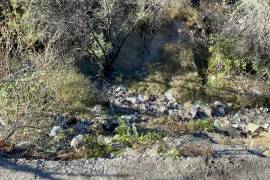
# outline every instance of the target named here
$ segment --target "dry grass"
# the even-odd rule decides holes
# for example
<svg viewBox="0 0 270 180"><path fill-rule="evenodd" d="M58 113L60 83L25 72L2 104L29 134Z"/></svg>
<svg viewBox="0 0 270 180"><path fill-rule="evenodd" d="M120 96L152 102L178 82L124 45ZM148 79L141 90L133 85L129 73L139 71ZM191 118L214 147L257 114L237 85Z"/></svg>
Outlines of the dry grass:
<svg viewBox="0 0 270 180"><path fill-rule="evenodd" d="M154 118L149 121L149 128L154 129L156 129L160 131L165 133L167 135L172 136L179 135L187 133L189 133L189 130L185 122L184 123L185 119L180 119L176 117L175 118L171 117L161 117L157 118Z"/></svg>
<svg viewBox="0 0 270 180"><path fill-rule="evenodd" d="M247 144L251 147L255 148L259 148L258 147L265 150L265 151L269 153L269 154L265 154L269 156L270 156L270 136L270 132L264 132L260 133L260 135L254 138L250 138L246 140Z"/></svg>
<svg viewBox="0 0 270 180"><path fill-rule="evenodd" d="M165 1L163 6L162 17L164 22L170 22L174 20L179 19L184 20L188 26L190 26L195 23L198 19L197 13L196 10L191 7L191 4L189 0L169 0Z"/></svg>
<svg viewBox="0 0 270 180"><path fill-rule="evenodd" d="M210 145L199 145L191 144L187 144L185 145L184 145L178 149L180 155L186 157L206 157L208 158L213 156L214 155L214 151Z"/></svg>

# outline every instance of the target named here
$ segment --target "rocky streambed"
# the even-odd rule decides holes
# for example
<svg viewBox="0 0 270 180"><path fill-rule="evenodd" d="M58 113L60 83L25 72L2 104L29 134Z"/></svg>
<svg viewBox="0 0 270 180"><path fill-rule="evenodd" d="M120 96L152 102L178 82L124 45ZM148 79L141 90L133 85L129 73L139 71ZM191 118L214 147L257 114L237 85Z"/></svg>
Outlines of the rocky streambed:
<svg viewBox="0 0 270 180"><path fill-rule="evenodd" d="M88 173L88 176L98 177L103 174L112 174L113 178L122 177L121 173L125 172L133 177L147 175L150 167L145 170L140 169L135 170L130 167L145 163L157 168L163 168L168 177L192 177L209 178L222 177L222 174L226 174L230 177L238 177L236 171L229 176L228 166L242 170L243 177L248 177L248 168L252 168L251 163L260 161L263 169L255 170L254 177L258 174L263 175L257 177L266 177L266 172L260 174L262 170L269 166L270 146L270 112L268 108L244 108L236 110L229 104L217 101L209 104L198 101L179 104L169 90L162 96L151 95L145 96L128 91L124 86L111 86L106 94L108 101L107 105L97 105L91 108L89 118L82 118L68 114L55 115L54 125L42 141L43 147L39 144L26 141L16 144L11 152L5 154L6 157L15 158L42 159L40 163L49 168L50 160L73 160L66 163L75 166L78 162L73 159L82 159L95 157L108 159L92 160L81 160L91 168L96 162L103 171L95 174ZM198 170L195 174L187 174L180 172L178 168L182 169L186 162L191 162L191 166ZM115 173L107 173L104 169L113 169L108 165L121 165L125 170L114 167ZM63 162L52 162L52 165L59 166ZM28 162L22 160L23 164L37 162L32 160ZM163 163L154 165L153 159L158 162ZM158 172L152 178L159 177ZM2 164L8 163L3 160ZM143 162L139 161L142 157ZM203 164L199 165L202 160ZM246 167L246 163L250 164ZM201 173L204 171L209 173Z"/></svg>

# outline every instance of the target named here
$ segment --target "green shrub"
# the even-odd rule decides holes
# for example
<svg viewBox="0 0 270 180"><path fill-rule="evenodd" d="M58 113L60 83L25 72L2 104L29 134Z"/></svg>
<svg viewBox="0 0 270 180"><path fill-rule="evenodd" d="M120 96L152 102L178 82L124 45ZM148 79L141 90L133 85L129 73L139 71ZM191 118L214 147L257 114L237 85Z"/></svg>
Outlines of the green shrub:
<svg viewBox="0 0 270 180"><path fill-rule="evenodd" d="M227 78L231 77L233 75L239 74L244 71L245 65L246 65L244 60L238 55L236 55L235 50L235 42L236 40L220 36L216 36L212 37L212 42L213 42L209 49L211 56L208 63L209 63L207 72L208 76L208 84L212 87L219 88L223 88L228 85L225 83Z"/></svg>
<svg viewBox="0 0 270 180"><path fill-rule="evenodd" d="M0 132L1 136L6 136L8 137L12 135L17 131L22 131L20 134L21 137L31 135L30 137L33 138L33 134L37 131L26 131L21 129L32 127L36 127L36 130L40 129L45 131L45 128L42 129L41 127L47 127L49 123L50 115L48 107L50 106L50 95L46 86L39 80L38 76L34 73L26 73L21 75L12 81L6 82L0 84L0 117L2 117L7 125L6 132Z"/></svg>
<svg viewBox="0 0 270 180"><path fill-rule="evenodd" d="M180 152L176 149L174 148L172 148L168 150L165 155L170 158L174 158L172 159L177 158L181 157L181 156Z"/></svg>
<svg viewBox="0 0 270 180"><path fill-rule="evenodd" d="M50 91L53 99L52 105L52 109L56 111L62 112L69 111L76 112L85 110L90 105L94 102L94 93L92 92L93 88L89 82L89 80L82 75L78 73L75 69L71 67L56 69L50 70L46 73L42 79Z"/></svg>
<svg viewBox="0 0 270 180"><path fill-rule="evenodd" d="M31 22L29 10L29 5L30 1L28 0L11 0L10 3L10 8L6 8L3 15L4 26L0 27L1 31L0 38L0 42L2 42L2 49L3 48L8 48L3 46L6 43L16 43L17 49L18 50L26 49L30 47L37 39L37 35L34 30L34 28L35 28Z"/></svg>
<svg viewBox="0 0 270 180"><path fill-rule="evenodd" d="M35 72L28 72L23 74L11 81L5 82L0 84L0 115L10 127L16 131L26 128L25 132L19 134L22 136L33 136L33 131L29 131L29 127L36 127L36 129L41 129L45 131L50 124L51 114L55 112L67 112L79 113L86 109L93 102L94 96L89 82L85 77L81 75L73 68L63 68L58 70L47 70ZM6 132L9 134L13 132ZM1 133L2 136L5 133Z"/></svg>
<svg viewBox="0 0 270 180"><path fill-rule="evenodd" d="M90 136L86 136L85 138L84 136L84 141L86 145L85 148L85 153L87 158L91 158L96 157L94 158L102 157L106 157L110 155L113 151L111 145L107 145L100 142L99 141L97 137Z"/></svg>

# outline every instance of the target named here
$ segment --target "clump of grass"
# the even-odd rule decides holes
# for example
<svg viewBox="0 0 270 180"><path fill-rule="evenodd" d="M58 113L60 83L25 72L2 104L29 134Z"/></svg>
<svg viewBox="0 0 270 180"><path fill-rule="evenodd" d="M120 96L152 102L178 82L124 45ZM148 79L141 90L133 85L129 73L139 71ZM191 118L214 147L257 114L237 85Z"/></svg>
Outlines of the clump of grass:
<svg viewBox="0 0 270 180"><path fill-rule="evenodd" d="M155 132L140 133L138 132L136 127L134 126L131 128L124 124L123 124L116 128L116 134L113 138L113 142L116 142L122 144L126 146L131 147L136 144L145 145L159 140L163 137L161 135Z"/></svg>
<svg viewBox="0 0 270 180"><path fill-rule="evenodd" d="M86 158L91 158L96 157L94 158L101 157L109 157L111 153L115 152L115 151L110 144L105 144L99 141L97 136L86 136L84 139L84 143L86 144L84 153L85 153Z"/></svg>
<svg viewBox="0 0 270 180"><path fill-rule="evenodd" d="M181 155L179 151L175 148L171 148L166 152L165 156L169 158L174 158L172 159L177 158L181 157Z"/></svg>
<svg viewBox="0 0 270 180"><path fill-rule="evenodd" d="M207 131L212 132L214 130L214 126L212 121L208 119L205 119L201 120L193 120L189 122L188 121L187 128L191 131Z"/></svg>
<svg viewBox="0 0 270 180"><path fill-rule="evenodd" d="M94 93L92 92L93 88L89 82L84 76L77 72L77 70L71 67L63 68L56 71L52 70L47 72L42 79L50 91L53 99L52 108L56 111L63 112L67 111L76 112L80 112L82 111L94 102Z"/></svg>

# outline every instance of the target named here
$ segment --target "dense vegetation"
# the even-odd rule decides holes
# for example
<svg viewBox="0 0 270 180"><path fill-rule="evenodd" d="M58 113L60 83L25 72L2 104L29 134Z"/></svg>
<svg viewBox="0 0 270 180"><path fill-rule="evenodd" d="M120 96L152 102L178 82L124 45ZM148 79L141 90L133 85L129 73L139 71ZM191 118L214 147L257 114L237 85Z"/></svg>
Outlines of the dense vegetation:
<svg viewBox="0 0 270 180"><path fill-rule="evenodd" d="M111 80L114 65L127 41L132 41L132 36L138 37L138 41L145 43L157 33L177 23L181 24L180 31L187 37L184 41L164 44L156 61L147 65L148 76L137 79L120 78L120 83L127 82L127 86L139 92L146 93L164 93L169 87L180 102L192 99L205 99L220 98L236 104L240 107L247 106L268 105L269 96L270 62L270 2L266 0L240 0L236 1L224 0L134 0L18 0L5 0L0 2L0 116L9 126L2 139L8 139L16 132L20 131L20 137L35 133L40 133L48 130L50 122L54 114L69 112L77 115L85 113L89 107L97 102L104 103L105 99L97 90L93 82ZM132 141L122 132L124 125L118 128L119 134L118 141L129 144L134 141L144 141L145 137L138 135L132 136ZM83 74L77 64L82 59L87 59L96 69L87 68L92 74ZM168 84L150 84L145 82L153 78ZM36 131L28 131L29 128Z"/></svg>

